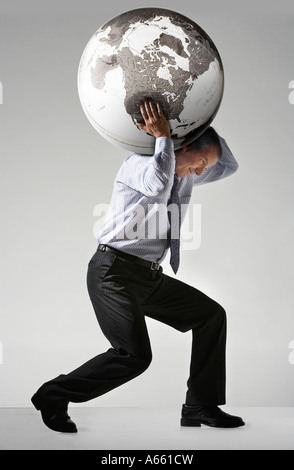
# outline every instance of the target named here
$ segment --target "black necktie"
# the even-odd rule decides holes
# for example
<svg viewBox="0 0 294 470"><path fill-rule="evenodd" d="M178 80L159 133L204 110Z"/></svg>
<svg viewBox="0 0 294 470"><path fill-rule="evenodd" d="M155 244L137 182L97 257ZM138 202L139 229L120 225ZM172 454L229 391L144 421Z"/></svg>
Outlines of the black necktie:
<svg viewBox="0 0 294 470"><path fill-rule="evenodd" d="M180 236L181 214L181 210L179 197L178 192L179 181L180 181L179 177L175 173L174 178L174 183L171 192L171 196L169 202L170 209L168 212L168 216L170 224L169 240L170 244L170 264L175 274L177 272L179 265L179 258Z"/></svg>

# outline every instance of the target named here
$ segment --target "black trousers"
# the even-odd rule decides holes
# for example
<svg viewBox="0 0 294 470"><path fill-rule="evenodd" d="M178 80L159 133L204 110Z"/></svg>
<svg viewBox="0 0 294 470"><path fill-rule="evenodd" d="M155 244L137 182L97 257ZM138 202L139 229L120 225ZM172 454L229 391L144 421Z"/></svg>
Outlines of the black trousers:
<svg viewBox="0 0 294 470"><path fill-rule="evenodd" d="M226 332L226 313L220 305L198 290L176 279L163 274L161 267L158 271L151 270L147 267L130 262L111 252L97 251L89 262L87 280L89 294L100 326L104 334L111 344L111 348L93 358L68 374L63 374L44 384L39 390L39 398L49 401L84 402L99 396L132 379L147 369L152 359L152 354L145 320L145 316L158 320L182 332L192 331L192 342L190 372L187 384L186 404L195 405L219 405L225 403L225 354ZM172 369L174 375L176 380L176 370Z"/></svg>

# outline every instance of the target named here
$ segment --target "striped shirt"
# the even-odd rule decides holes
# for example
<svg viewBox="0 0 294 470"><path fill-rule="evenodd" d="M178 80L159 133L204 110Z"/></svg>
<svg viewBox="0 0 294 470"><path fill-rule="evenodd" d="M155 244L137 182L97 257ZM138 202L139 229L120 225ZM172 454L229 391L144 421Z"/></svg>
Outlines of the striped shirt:
<svg viewBox="0 0 294 470"><path fill-rule="evenodd" d="M97 236L98 242L150 261L161 263L166 256L169 246L168 237L170 229L167 210L175 172L175 155L172 139L162 137L155 140L155 152L153 156L134 154L127 157L120 168L116 177L110 205L102 227ZM209 169L205 169L200 176L193 174L180 178L179 193L181 208L181 223L185 216L194 186L219 180L232 174L238 169L238 165L224 139L220 137L222 149L222 158Z"/></svg>

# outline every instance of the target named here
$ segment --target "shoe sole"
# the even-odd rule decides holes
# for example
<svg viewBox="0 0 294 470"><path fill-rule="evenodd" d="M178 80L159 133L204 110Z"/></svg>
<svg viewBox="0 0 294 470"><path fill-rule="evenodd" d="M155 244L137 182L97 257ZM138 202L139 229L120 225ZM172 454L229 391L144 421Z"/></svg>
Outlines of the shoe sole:
<svg viewBox="0 0 294 470"><path fill-rule="evenodd" d="M201 426L201 424L212 427L227 428L234 428L239 427L245 425L245 422L233 424L227 424L223 423L223 424L215 422L193 419L188 419L182 418L180 423L181 425L182 426L199 427Z"/></svg>
<svg viewBox="0 0 294 470"><path fill-rule="evenodd" d="M201 426L201 422L200 420L192 419L188 419L182 418L180 423L182 427L183 426L194 426L199 427Z"/></svg>

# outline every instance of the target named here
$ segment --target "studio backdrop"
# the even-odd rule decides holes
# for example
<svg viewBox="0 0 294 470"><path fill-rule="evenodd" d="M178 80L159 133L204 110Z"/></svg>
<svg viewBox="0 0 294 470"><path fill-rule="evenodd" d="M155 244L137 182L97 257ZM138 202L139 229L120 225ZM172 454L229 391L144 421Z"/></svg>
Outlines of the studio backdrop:
<svg viewBox="0 0 294 470"><path fill-rule="evenodd" d="M101 137L89 123L80 104L77 87L77 71L82 52L93 33L108 20L126 11L147 6L143 0L108 1L103 4L94 0L72 1L2 0L0 7L0 74L1 242L0 407L31 407L30 397L43 382L71 370L110 347L98 325L88 296L86 284L87 264L96 249L95 233L103 221L103 210L109 204L115 176L128 151L115 146ZM212 125L226 140L239 164L239 171L229 178L195 188L191 202L195 210L186 221L178 278L198 288L217 301L226 309L228 321L227 360L227 403L236 406L294 406L294 320L293 316L294 256L294 215L293 210L294 188L294 68L293 55L294 33L294 1L247 0L171 1L158 0L156 7L174 10L190 18L202 27L215 43L223 61L225 80L223 100ZM190 359L191 333L182 333L147 318L154 361L145 373L121 387L83 406L180 406L184 400ZM166 258L162 267L167 274L174 276Z"/></svg>

